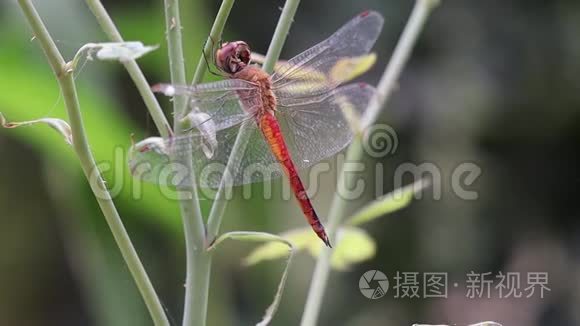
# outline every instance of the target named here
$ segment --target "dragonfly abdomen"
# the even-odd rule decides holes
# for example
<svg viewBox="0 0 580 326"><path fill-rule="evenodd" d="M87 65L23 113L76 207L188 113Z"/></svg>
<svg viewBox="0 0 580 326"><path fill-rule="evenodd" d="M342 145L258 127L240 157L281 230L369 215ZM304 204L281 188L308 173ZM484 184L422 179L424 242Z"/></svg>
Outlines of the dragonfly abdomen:
<svg viewBox="0 0 580 326"><path fill-rule="evenodd" d="M262 132L274 155L283 168L289 179L292 190L309 224L318 236L327 246L331 246L323 225L320 221L308 196L294 164L292 160L280 129L279 123L272 112L266 112L259 117L259 125Z"/></svg>

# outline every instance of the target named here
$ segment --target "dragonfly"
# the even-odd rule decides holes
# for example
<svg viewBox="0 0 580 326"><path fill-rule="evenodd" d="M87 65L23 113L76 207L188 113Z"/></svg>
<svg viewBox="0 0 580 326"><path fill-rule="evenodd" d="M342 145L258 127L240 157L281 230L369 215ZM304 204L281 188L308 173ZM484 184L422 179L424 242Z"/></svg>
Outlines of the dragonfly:
<svg viewBox="0 0 580 326"><path fill-rule="evenodd" d="M160 84L152 86L153 91L169 96L186 96L188 100L188 109L182 118L193 125L189 134L162 139L149 139L136 144L138 155L130 160L132 172L146 155L153 153L160 157L186 157L191 160L193 168L203 187L217 188L222 184L225 173L214 173L203 170L210 166L230 167L235 160L235 168L227 172L232 186L268 180L282 176L288 178L293 193L306 219L319 238L330 248L331 243L299 175L298 170L307 168L342 151L353 140L352 116L361 116L375 92L373 87L364 83L344 84L355 76L361 68L357 62L368 56L382 29L383 19L379 12L367 11L356 16L325 40L288 60L277 64L273 74L268 74L259 66L251 62L252 54L247 43L242 41L225 42L213 53L213 64L224 80L190 86L186 85ZM244 151L236 150L237 157L230 157L233 148L241 128L247 128Z"/></svg>

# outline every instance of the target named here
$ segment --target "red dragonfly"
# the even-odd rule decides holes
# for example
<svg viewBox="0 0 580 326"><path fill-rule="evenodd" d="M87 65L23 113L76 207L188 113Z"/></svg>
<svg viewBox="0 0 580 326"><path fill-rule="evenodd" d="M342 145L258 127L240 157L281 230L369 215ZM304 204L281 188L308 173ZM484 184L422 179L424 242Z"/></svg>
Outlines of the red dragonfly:
<svg viewBox="0 0 580 326"><path fill-rule="evenodd" d="M232 163L231 151L241 125L250 128L246 141L247 147L234 159L236 168L229 172L231 184L238 185L271 179L284 174L289 179L292 190L309 224L321 240L330 247L330 241L298 174L298 169L308 167L339 152L349 144L353 137L353 133L348 115L361 115L374 93L374 88L364 83L339 86L357 74L357 58L367 57L382 28L383 18L377 12L367 11L354 18L327 39L287 61L278 64L271 76L258 66L250 64L251 53L248 45L242 41L224 43L215 51L214 64L226 80L192 86L164 84L153 85L153 90L169 96L183 95L189 97L188 117L195 127L190 134L165 140L161 143L150 140L139 144L139 152L152 152L193 157L193 167L203 187L218 188L224 174L202 171L213 164L224 168L228 162ZM131 165L133 170L139 160L134 158Z"/></svg>

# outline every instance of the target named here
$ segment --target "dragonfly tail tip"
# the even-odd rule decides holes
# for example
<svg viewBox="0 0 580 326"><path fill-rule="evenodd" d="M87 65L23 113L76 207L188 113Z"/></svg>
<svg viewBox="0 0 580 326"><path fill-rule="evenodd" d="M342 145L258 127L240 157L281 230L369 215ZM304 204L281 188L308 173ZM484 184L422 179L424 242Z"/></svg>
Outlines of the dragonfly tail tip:
<svg viewBox="0 0 580 326"><path fill-rule="evenodd" d="M327 247L332 248L332 246L328 237L325 233L323 237L321 237L321 238Z"/></svg>

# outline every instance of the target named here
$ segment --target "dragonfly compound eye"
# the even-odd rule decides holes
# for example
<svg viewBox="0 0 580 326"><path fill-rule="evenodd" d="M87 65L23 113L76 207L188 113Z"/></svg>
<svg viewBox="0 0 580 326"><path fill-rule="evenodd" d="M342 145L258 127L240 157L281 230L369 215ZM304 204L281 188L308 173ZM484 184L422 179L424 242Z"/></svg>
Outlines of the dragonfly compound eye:
<svg viewBox="0 0 580 326"><path fill-rule="evenodd" d="M236 56L244 66L248 65L250 63L250 59L251 53L249 46L244 42L239 41L236 48Z"/></svg>
<svg viewBox="0 0 580 326"><path fill-rule="evenodd" d="M241 41L237 41L235 42L228 42L223 44L216 52L216 64L218 68L227 73L232 74L236 73L248 65L250 60L250 51L249 47L245 42Z"/></svg>

